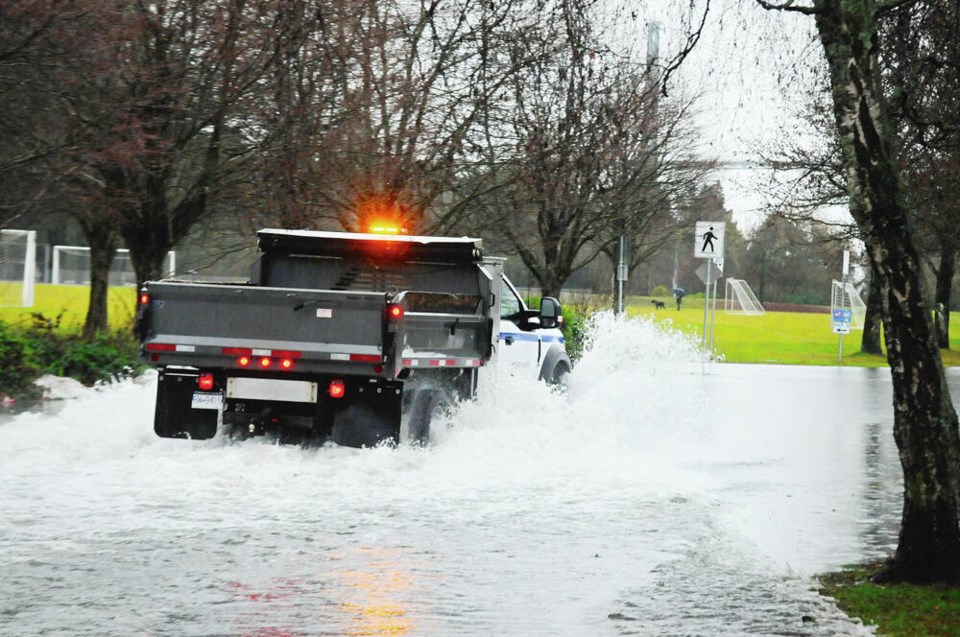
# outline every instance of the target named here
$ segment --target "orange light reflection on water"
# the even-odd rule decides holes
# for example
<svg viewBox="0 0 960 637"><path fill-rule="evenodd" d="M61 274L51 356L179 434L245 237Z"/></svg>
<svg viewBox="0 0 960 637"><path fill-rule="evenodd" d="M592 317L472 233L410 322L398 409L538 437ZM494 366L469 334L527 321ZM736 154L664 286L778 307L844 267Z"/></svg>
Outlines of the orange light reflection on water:
<svg viewBox="0 0 960 637"><path fill-rule="evenodd" d="M415 622L409 611L409 602L413 588L411 575L402 568L408 555L394 549L379 549L363 548L357 549L363 568L354 568L340 572L344 590L354 594L339 603L346 625L344 631L345 635L371 637L412 635L415 627Z"/></svg>

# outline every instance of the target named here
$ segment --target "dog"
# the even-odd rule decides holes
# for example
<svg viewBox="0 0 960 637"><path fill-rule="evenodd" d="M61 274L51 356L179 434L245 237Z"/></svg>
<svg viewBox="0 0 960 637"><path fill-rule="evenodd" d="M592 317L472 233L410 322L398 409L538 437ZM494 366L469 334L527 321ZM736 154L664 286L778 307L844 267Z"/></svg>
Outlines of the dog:
<svg viewBox="0 0 960 637"><path fill-rule="evenodd" d="M651 300L650 302L654 305L655 309L665 309L665 303L661 301L655 300Z"/></svg>

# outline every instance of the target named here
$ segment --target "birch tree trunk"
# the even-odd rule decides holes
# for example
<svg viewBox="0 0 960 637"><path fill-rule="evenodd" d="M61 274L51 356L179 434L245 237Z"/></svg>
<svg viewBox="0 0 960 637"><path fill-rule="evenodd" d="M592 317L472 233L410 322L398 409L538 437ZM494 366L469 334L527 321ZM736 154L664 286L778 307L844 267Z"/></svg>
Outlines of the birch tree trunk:
<svg viewBox="0 0 960 637"><path fill-rule="evenodd" d="M882 7L873 0L815 0L814 15L829 67L835 119L840 135L852 211L866 245L873 274L879 288L888 361L892 372L894 400L894 436L898 447L905 485L900 537L896 553L878 579L892 581L960 583L960 526L958 522L958 477L960 470L960 438L956 413L952 405L935 339L929 308L925 306L921 290L920 263L911 231L890 128L885 112L877 64L877 16Z"/></svg>
<svg viewBox="0 0 960 637"><path fill-rule="evenodd" d="M880 288L875 279L871 275L866 303L867 306L861 343L861 353L879 355L883 354L881 343L881 317L882 309L880 301Z"/></svg>

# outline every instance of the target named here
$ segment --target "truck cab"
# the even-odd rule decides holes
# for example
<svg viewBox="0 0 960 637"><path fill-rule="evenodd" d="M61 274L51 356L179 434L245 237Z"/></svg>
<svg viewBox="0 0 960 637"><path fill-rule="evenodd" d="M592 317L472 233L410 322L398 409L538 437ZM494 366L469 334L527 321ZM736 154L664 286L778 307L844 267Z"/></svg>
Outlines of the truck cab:
<svg viewBox="0 0 960 637"><path fill-rule="evenodd" d="M506 276L504 276L501 291L499 343L499 367L508 373L530 378L536 378L557 384L563 383L570 370L569 360L566 356L564 337L560 327L563 321L559 303L550 296L542 300L540 310L530 310L521 296Z"/></svg>

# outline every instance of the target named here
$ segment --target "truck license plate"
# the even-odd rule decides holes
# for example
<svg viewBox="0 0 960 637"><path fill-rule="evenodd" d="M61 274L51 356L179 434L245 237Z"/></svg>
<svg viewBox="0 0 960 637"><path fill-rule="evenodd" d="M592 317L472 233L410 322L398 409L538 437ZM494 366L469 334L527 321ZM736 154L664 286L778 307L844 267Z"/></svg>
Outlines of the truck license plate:
<svg viewBox="0 0 960 637"><path fill-rule="evenodd" d="M192 409L209 409L216 410L220 409L222 402L222 394L218 392L214 392L210 393L197 391L193 393L191 405Z"/></svg>
<svg viewBox="0 0 960 637"><path fill-rule="evenodd" d="M226 396L231 399L235 398L255 400L316 403L318 394L318 383L309 381L293 380L265 379L245 377L232 377L227 379Z"/></svg>

